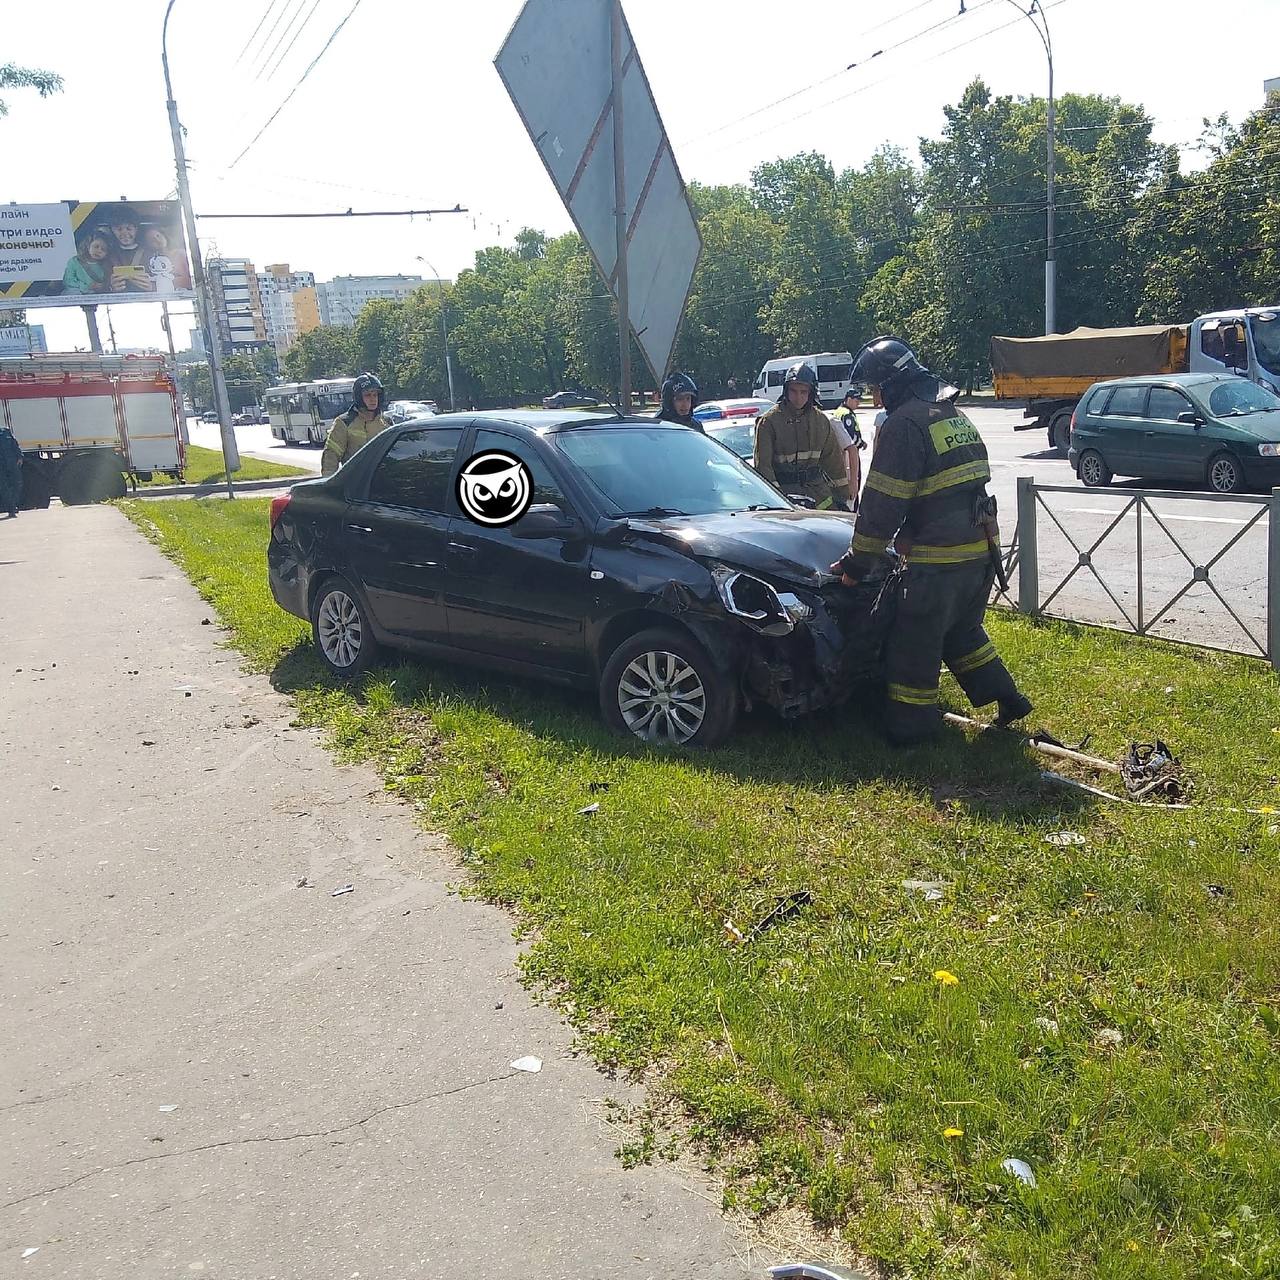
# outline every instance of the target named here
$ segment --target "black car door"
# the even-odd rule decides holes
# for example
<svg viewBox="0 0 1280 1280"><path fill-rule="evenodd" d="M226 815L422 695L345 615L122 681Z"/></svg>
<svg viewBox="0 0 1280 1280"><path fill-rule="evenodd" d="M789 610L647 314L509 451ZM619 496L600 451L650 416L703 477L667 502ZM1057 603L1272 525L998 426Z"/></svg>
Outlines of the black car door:
<svg viewBox="0 0 1280 1280"><path fill-rule="evenodd" d="M372 472L366 497L349 500L344 515L343 535L349 567L361 586L376 623L384 631L419 641L446 643L448 638L444 601L449 514L455 457L465 426L453 425L404 432L396 439Z"/></svg>
<svg viewBox="0 0 1280 1280"><path fill-rule="evenodd" d="M591 607L587 530L547 457L532 443L494 429L478 428L468 456L502 449L525 462L532 474L534 488L530 514L505 527L488 527L466 517L460 510L450 523L445 601L452 646L568 672L586 672L585 619ZM529 536L535 524L541 524L540 536ZM557 523L564 527L559 531L546 534Z"/></svg>

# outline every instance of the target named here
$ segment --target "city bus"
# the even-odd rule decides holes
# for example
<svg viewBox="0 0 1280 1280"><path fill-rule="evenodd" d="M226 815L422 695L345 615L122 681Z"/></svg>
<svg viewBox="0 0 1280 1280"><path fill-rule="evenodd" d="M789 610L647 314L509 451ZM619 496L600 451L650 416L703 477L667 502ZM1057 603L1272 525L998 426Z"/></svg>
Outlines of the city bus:
<svg viewBox="0 0 1280 1280"><path fill-rule="evenodd" d="M340 378L297 383L290 383L269 387L264 394L263 402L268 413L272 437L284 443L323 445L334 418L351 407L354 378Z"/></svg>

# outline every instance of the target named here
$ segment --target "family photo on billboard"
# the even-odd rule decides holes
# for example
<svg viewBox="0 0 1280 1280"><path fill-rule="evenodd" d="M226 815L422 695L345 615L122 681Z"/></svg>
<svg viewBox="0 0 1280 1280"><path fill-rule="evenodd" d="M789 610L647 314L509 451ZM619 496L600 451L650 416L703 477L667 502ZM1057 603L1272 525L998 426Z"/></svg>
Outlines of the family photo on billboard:
<svg viewBox="0 0 1280 1280"><path fill-rule="evenodd" d="M76 238L76 255L69 261L63 274L64 294L99 294L142 293L163 297L191 289L191 280L177 219L178 206L168 204L140 206L151 216L144 216L139 207L123 204L104 206L81 226Z"/></svg>
<svg viewBox="0 0 1280 1280"><path fill-rule="evenodd" d="M173 299L191 296L192 279L182 232L180 205L175 201L129 202L112 202L0 207L0 305L7 299L67 306L89 296L112 302Z"/></svg>

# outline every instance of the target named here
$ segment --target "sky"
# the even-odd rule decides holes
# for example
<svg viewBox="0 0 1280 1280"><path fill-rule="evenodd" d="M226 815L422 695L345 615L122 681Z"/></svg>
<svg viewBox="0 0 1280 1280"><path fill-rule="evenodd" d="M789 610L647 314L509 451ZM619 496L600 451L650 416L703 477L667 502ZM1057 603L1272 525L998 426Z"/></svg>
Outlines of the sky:
<svg viewBox="0 0 1280 1280"><path fill-rule="evenodd" d="M455 277L483 246L510 242L524 225L559 234L572 226L492 64L522 0L175 0L168 41L175 97L185 129L194 204L199 214L465 207L467 214L395 219L199 221L202 251L314 271L317 276L400 273ZM1043 95L1048 84L1044 49L1014 0L954 0L623 0L628 20L685 179L711 183L747 181L754 166L782 155L818 150L839 169L864 163L877 147L895 142L914 154L920 138L941 132L944 109L979 75L999 94ZM8 91L9 115L0 119L0 202L168 198L176 191L160 54L165 0L134 0L122 11L84 0L62 0L42 21L37 7L6 27L3 60L58 72L66 89L45 100L30 90ZM1280 0L1240 0L1218 7L1195 0L1045 0L1054 43L1056 92L1113 94L1146 107L1160 142L1191 145L1205 116L1239 118L1263 103L1263 80L1280 75ZM162 344L158 306L138 303L110 309L119 346ZM29 317L45 325L52 350L87 346L83 315L76 309L43 308ZM175 316L176 336L190 326Z"/></svg>

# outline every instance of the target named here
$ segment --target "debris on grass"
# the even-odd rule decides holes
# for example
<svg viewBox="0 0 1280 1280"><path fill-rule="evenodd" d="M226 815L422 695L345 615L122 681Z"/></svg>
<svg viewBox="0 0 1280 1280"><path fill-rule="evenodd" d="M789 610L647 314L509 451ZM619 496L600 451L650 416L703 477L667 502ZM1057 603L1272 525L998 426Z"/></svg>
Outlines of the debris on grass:
<svg viewBox="0 0 1280 1280"><path fill-rule="evenodd" d="M1183 800L1187 790L1183 777L1180 761L1163 741L1157 738L1154 743L1131 743L1121 766L1121 773L1130 797L1136 800L1150 797L1171 801Z"/></svg>
<svg viewBox="0 0 1280 1280"><path fill-rule="evenodd" d="M937 881L928 881L913 879L908 879L901 882L903 888L909 893L919 894L926 902L937 902L942 900L947 886L945 882Z"/></svg>
<svg viewBox="0 0 1280 1280"><path fill-rule="evenodd" d="M596 802L579 809L577 812L578 816L591 816L599 812L600 808L600 804Z"/></svg>
<svg viewBox="0 0 1280 1280"><path fill-rule="evenodd" d="M1034 1172L1026 1162L1018 1158L1007 1158L1001 1163L1001 1168L1012 1175L1016 1179L1029 1187L1034 1188L1038 1185Z"/></svg>
<svg viewBox="0 0 1280 1280"><path fill-rule="evenodd" d="M1077 832L1071 831L1062 831L1046 834L1044 838L1045 842L1059 847L1074 846L1082 846L1086 844L1084 836Z"/></svg>

